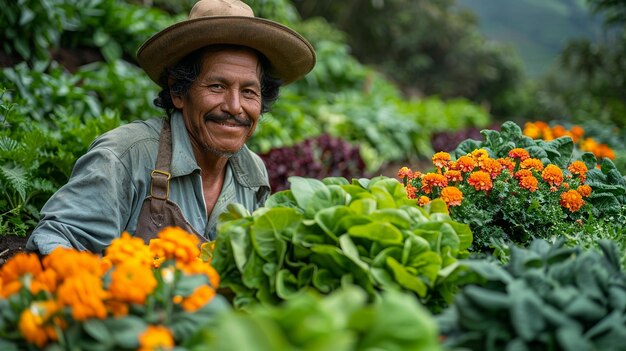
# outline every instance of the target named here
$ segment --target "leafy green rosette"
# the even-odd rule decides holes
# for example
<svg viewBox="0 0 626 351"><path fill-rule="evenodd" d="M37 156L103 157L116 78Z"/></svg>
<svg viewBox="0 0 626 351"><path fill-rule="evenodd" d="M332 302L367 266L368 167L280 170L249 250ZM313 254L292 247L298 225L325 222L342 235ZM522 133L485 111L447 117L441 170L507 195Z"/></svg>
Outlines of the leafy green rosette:
<svg viewBox="0 0 626 351"><path fill-rule="evenodd" d="M239 205L233 205L220 217L219 232L212 263L222 278L221 287L233 290L235 307L242 307L255 302L271 304L290 298L303 288L312 288L325 294L349 284L360 285L372 299L383 290L398 289L412 292L432 310L437 310L451 302L455 292L455 280L462 268L458 259L469 256L468 249L473 241L469 226L450 220L444 201L434 201L423 209L407 198L405 188L396 180L385 177L354 180L351 184L345 178L327 178L322 181L314 179L290 177L291 189L271 195L265 206L250 214Z"/></svg>

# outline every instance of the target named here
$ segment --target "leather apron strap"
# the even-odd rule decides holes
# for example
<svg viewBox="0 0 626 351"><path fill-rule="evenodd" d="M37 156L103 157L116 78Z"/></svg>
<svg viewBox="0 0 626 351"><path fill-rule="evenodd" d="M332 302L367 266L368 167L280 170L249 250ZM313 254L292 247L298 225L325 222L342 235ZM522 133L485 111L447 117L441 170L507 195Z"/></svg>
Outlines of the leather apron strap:
<svg viewBox="0 0 626 351"><path fill-rule="evenodd" d="M144 201L138 219L137 228L134 235L143 239L146 244L149 243L150 239L156 238L158 232L167 226L178 226L186 231L194 234L199 238L201 243L208 241L205 237L197 232L186 219L177 204L169 200L169 188L171 176L170 167L172 156L171 127L168 119L165 117L159 139L159 146L155 168L151 173L151 179L150 194Z"/></svg>

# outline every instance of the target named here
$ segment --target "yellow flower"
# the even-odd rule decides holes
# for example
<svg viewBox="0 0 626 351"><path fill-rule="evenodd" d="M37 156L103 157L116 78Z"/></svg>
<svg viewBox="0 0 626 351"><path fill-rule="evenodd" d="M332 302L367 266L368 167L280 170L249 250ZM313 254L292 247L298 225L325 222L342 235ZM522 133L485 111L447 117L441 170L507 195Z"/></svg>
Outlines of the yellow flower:
<svg viewBox="0 0 626 351"><path fill-rule="evenodd" d="M549 184L550 186L557 187L563 182L563 174L561 170L558 166L551 164L546 166L541 175L543 180Z"/></svg>
<svg viewBox="0 0 626 351"><path fill-rule="evenodd" d="M182 263L186 262L190 262L196 259L200 253L198 245L200 240L193 234L189 233L178 227L167 227L158 233L158 238L150 241L149 247L153 254L159 258L174 259L178 262Z"/></svg>
<svg viewBox="0 0 626 351"><path fill-rule="evenodd" d="M0 271L0 278L2 282L1 296L5 298L19 291L22 287L21 279L24 277L29 281L35 276L42 272L42 267L37 254L20 252L7 261L2 267Z"/></svg>
<svg viewBox="0 0 626 351"><path fill-rule="evenodd" d="M193 293L182 301L181 305L184 310L188 312L194 312L198 310L211 301L216 294L216 290L207 285L203 285L195 289Z"/></svg>
<svg viewBox="0 0 626 351"><path fill-rule="evenodd" d="M90 318L94 318L104 319L107 314L106 308L103 300L107 299L110 295L102 288L102 281L100 277L88 272L82 272L74 275L66 279L58 289L57 298L61 306L71 306L72 316L76 321L83 321Z"/></svg>
<svg viewBox="0 0 626 351"><path fill-rule="evenodd" d="M33 302L28 309L23 310L20 316L18 324L18 328L21 334L29 343L34 344L39 348L43 348L48 342L57 340L57 335L50 322L52 315L60 309L54 301L39 301L37 302Z"/></svg>
<svg viewBox="0 0 626 351"><path fill-rule="evenodd" d="M187 274L203 274L207 276L212 287L216 289L219 287L220 279L219 275L215 269L210 263L202 261L199 257L196 260L190 263L176 263L177 268Z"/></svg>
<svg viewBox="0 0 626 351"><path fill-rule="evenodd" d="M140 346L139 351L145 351L168 350L174 348L174 341L173 336L170 330L164 326L151 326L153 325L147 327L143 333L139 335L139 340Z"/></svg>
<svg viewBox="0 0 626 351"><path fill-rule="evenodd" d="M463 195L462 193L458 188L449 186L442 189L441 196L442 199L449 207L454 206L460 206L463 199Z"/></svg>
<svg viewBox="0 0 626 351"><path fill-rule="evenodd" d="M488 172L482 171L477 171L472 173L471 173L467 181L471 185L477 190L488 191L492 189L493 185L491 178Z"/></svg>
<svg viewBox="0 0 626 351"><path fill-rule="evenodd" d="M31 287L31 292L35 295L41 291L45 291L53 294L56 290L58 285L58 279L57 274L54 270L46 269L35 276L35 278L32 282Z"/></svg>
<svg viewBox="0 0 626 351"><path fill-rule="evenodd" d="M148 246L144 243L143 239L137 237L133 237L127 232L123 232L120 238L113 240L110 246L106 249L104 259L109 260L113 266L131 260L137 260L139 263L148 267L152 267L154 257Z"/></svg>
<svg viewBox="0 0 626 351"><path fill-rule="evenodd" d="M569 190L561 194L560 199L560 203L563 207L568 209L571 213L579 210L585 203L580 193L575 190Z"/></svg>
<svg viewBox="0 0 626 351"><path fill-rule="evenodd" d="M114 269L111 275L111 284L109 287L109 291L114 299L125 302L139 304L143 304L149 294L153 292L157 285L157 281L150 266L146 266L140 262L132 260L125 263L117 265Z"/></svg>
<svg viewBox="0 0 626 351"><path fill-rule="evenodd" d="M541 130L535 123L531 122L526 122L524 127L523 134L533 139L539 139L541 136Z"/></svg>

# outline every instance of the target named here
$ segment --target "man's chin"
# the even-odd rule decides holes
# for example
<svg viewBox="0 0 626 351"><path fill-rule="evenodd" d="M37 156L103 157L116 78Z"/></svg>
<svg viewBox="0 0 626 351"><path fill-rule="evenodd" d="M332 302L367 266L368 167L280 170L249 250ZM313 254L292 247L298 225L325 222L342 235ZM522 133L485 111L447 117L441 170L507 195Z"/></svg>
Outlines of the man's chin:
<svg viewBox="0 0 626 351"><path fill-rule="evenodd" d="M208 147L208 145L205 149L206 151L214 154L220 157L224 157L229 158L237 154L243 147L243 146L236 150L232 150L220 149L213 147Z"/></svg>

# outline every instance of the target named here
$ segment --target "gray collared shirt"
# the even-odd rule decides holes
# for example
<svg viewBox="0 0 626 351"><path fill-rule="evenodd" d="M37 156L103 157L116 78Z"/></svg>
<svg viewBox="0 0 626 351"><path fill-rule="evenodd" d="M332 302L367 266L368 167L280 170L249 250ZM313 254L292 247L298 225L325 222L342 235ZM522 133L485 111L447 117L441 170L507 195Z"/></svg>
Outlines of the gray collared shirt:
<svg viewBox="0 0 626 351"><path fill-rule="evenodd" d="M47 254L59 246L68 247L100 253L124 231L134 233L143 201L150 193L150 174L155 166L162 123L160 118L126 124L102 135L94 141L85 155L78 159L68 182L51 197L41 210L41 220L29 238L25 249ZM246 147L229 159L221 192L211 215L207 218L200 171L194 156L190 140L181 113L174 113L171 118L172 134L172 154L170 190L170 200L177 203L185 217L198 233L202 233L211 240L215 239L217 219L229 203L237 202L243 205L251 212L263 205L270 192L268 177L264 162Z"/></svg>

